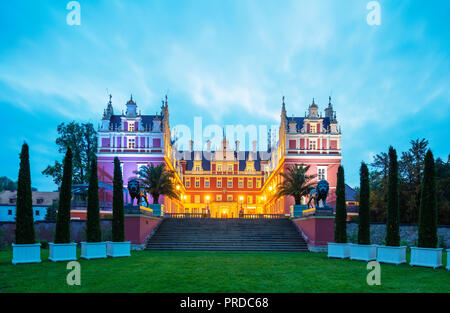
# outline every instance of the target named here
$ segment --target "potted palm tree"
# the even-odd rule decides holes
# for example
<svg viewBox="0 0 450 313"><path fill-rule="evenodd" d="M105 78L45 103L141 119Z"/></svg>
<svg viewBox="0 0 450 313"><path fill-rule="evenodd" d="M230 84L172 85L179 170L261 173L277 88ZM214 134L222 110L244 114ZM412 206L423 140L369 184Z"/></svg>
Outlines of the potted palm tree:
<svg viewBox="0 0 450 313"><path fill-rule="evenodd" d="M406 262L406 246L400 246L399 223L399 204L398 181L398 166L396 150L391 146L389 149L389 162L388 185L387 207L386 230L386 245L377 245L377 261L385 263L400 264Z"/></svg>
<svg viewBox="0 0 450 313"><path fill-rule="evenodd" d="M428 150L425 159L424 172L422 182L421 198L419 210L419 220L418 243L418 247L411 247L411 258L410 265L423 266L437 268L442 266L442 248L437 248L438 241L437 234L437 202L436 195L435 172L434 158L431 150Z"/></svg>
<svg viewBox="0 0 450 313"><path fill-rule="evenodd" d="M87 242L81 242L81 257L87 259L106 258L106 242L102 242L102 237L100 225L99 197L98 188L97 159L94 157L92 161L89 179L87 211L87 223L86 232Z"/></svg>
<svg viewBox="0 0 450 313"><path fill-rule="evenodd" d="M54 261L67 261L76 260L76 243L70 241L70 216L71 196L72 174L72 153L70 148L68 147L64 160L63 176L59 196L59 205L57 213L55 236L54 243L49 243L49 260Z"/></svg>
<svg viewBox="0 0 450 313"><path fill-rule="evenodd" d="M350 247L347 242L346 224L347 216L346 206L345 199L345 192L344 169L342 166L339 166L337 175L336 198L335 228L334 233L334 243L328 243L328 258L348 258L350 255Z"/></svg>
<svg viewBox="0 0 450 313"><path fill-rule="evenodd" d="M114 167L113 190L113 209L112 232L112 241L107 241L107 255L113 257L117 257L130 256L131 242L129 241L125 241L124 209L123 186L123 182L119 158L115 156L114 161Z"/></svg>
<svg viewBox="0 0 450 313"><path fill-rule="evenodd" d="M170 198L180 200L180 192L176 188L176 186L174 182L175 178L175 171L167 170L164 163L154 166L152 162L149 166L143 166L140 170L136 172L139 176L142 186L145 191L152 196L153 203L149 205L153 212L153 215L158 216L163 216L163 205L159 203L159 199L160 195L164 195L170 197Z"/></svg>
<svg viewBox="0 0 450 313"><path fill-rule="evenodd" d="M32 202L31 178L30 174L29 151L28 145L24 142L20 155L20 165L18 181L16 216L15 243L12 244L13 250L12 264L25 263L36 263L41 262L40 253L40 243L35 243L35 237Z"/></svg>
<svg viewBox="0 0 450 313"><path fill-rule="evenodd" d="M296 166L288 167L285 173L279 173L283 178L282 182L278 184L277 189L276 198L287 196L292 196L295 202L292 213L294 217L301 216L303 210L305 206L301 205L301 201L302 197L308 196L310 192L314 187L314 179L317 175L307 175L310 166L305 166L303 164Z"/></svg>
<svg viewBox="0 0 450 313"><path fill-rule="evenodd" d="M358 244L350 244L350 259L355 260L359 260L370 261L376 259L377 249L377 245L370 245L370 197L369 174L367 165L363 162L362 162L360 170L360 203L359 208L358 231Z"/></svg>

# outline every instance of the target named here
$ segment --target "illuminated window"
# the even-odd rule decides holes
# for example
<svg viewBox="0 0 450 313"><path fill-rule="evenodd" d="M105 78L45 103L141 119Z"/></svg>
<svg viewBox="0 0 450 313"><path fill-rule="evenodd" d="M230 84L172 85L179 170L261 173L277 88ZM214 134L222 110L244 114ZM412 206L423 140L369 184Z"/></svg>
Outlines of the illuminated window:
<svg viewBox="0 0 450 313"><path fill-rule="evenodd" d="M187 178L185 182L185 184L186 188L190 188L190 178Z"/></svg>
<svg viewBox="0 0 450 313"><path fill-rule="evenodd" d="M243 178L239 178L239 182L238 186L239 188L243 188L244 186L244 182Z"/></svg>
<svg viewBox="0 0 450 313"><path fill-rule="evenodd" d="M217 188L222 188L222 181L219 177L217 180Z"/></svg>
<svg viewBox="0 0 450 313"><path fill-rule="evenodd" d="M326 167L321 166L319 167L318 168L318 172L317 174L318 180L326 180L327 178L327 172Z"/></svg>
<svg viewBox="0 0 450 313"><path fill-rule="evenodd" d="M217 171L220 172L222 171L222 166L223 165L219 164L217 166Z"/></svg>
<svg viewBox="0 0 450 313"><path fill-rule="evenodd" d="M316 150L316 141L314 140L310 140L309 145L309 149L312 150Z"/></svg>
<svg viewBox="0 0 450 313"><path fill-rule="evenodd" d="M227 186L228 188L232 188L233 186L233 182L232 178L228 178L227 182Z"/></svg>
<svg viewBox="0 0 450 313"><path fill-rule="evenodd" d="M200 171L200 165L196 165L195 167L195 171Z"/></svg>
<svg viewBox="0 0 450 313"><path fill-rule="evenodd" d="M195 188L199 188L200 186L200 178L195 178Z"/></svg>
<svg viewBox="0 0 450 313"><path fill-rule="evenodd" d="M227 195L227 200L228 202L232 202L233 200L233 195Z"/></svg>
<svg viewBox="0 0 450 313"><path fill-rule="evenodd" d="M209 188L210 186L210 182L209 178L205 178L204 184L205 188Z"/></svg>
<svg viewBox="0 0 450 313"><path fill-rule="evenodd" d="M194 202L196 203L200 203L200 195L195 195Z"/></svg>
<svg viewBox="0 0 450 313"><path fill-rule="evenodd" d="M252 198L254 197L250 196L247 196L247 203L251 203L249 204L253 203L253 199Z"/></svg>
<svg viewBox="0 0 450 313"><path fill-rule="evenodd" d="M256 180L256 188L261 188L261 181L258 177Z"/></svg>
<svg viewBox="0 0 450 313"><path fill-rule="evenodd" d="M313 133L317 133L317 128L316 124L310 124L310 132Z"/></svg>
<svg viewBox="0 0 450 313"><path fill-rule="evenodd" d="M253 188L253 179L251 178L250 177L247 181L247 188Z"/></svg>
<svg viewBox="0 0 450 313"><path fill-rule="evenodd" d="M128 138L128 147L129 149L134 148L135 148L135 138Z"/></svg>
<svg viewBox="0 0 450 313"><path fill-rule="evenodd" d="M231 172L233 171L233 165L228 165L228 171Z"/></svg>
<svg viewBox="0 0 450 313"><path fill-rule="evenodd" d="M133 132L135 130L134 123L135 122L128 122L128 130L129 132Z"/></svg>
<svg viewBox="0 0 450 313"><path fill-rule="evenodd" d="M216 201L220 202L221 200L222 202L222 195L216 195Z"/></svg>

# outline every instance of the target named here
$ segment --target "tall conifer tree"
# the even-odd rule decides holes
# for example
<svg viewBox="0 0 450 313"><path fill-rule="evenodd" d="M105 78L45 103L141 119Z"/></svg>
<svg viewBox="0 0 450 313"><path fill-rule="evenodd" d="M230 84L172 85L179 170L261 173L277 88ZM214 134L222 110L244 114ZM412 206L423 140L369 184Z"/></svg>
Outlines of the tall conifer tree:
<svg viewBox="0 0 450 313"><path fill-rule="evenodd" d="M55 236L55 243L70 243L70 213L71 201L72 193L71 195L72 177L72 152L70 148L68 148L64 160L64 164L62 181L60 189L59 198L59 205L57 214Z"/></svg>
<svg viewBox="0 0 450 313"><path fill-rule="evenodd" d="M359 214L358 237L358 243L363 244L370 245L370 198L369 175L368 168L366 164L362 162L360 170L360 197Z"/></svg>
<svg viewBox="0 0 450 313"><path fill-rule="evenodd" d="M335 229L334 238L336 243L347 243L346 223L347 215L345 199L345 189L344 172L344 168L341 166L339 166L337 175L336 198L336 204L335 225Z"/></svg>
<svg viewBox="0 0 450 313"><path fill-rule="evenodd" d="M436 248L438 243L437 234L437 199L435 177L435 169L434 158L431 150L428 150L425 157L425 162L424 173L422 181L421 199L420 204L419 217L418 246L426 248Z"/></svg>
<svg viewBox="0 0 450 313"><path fill-rule="evenodd" d="M398 171L398 167L397 154L395 149L391 145L389 148L389 169L388 184L387 207L386 230L386 246L400 246L399 225L399 210Z"/></svg>
<svg viewBox="0 0 450 313"><path fill-rule="evenodd" d="M114 170L113 193L113 213L112 230L112 234L113 242L123 242L125 239L124 216L124 209L123 188L123 184L121 168L119 158L115 156L114 161Z"/></svg>
<svg viewBox="0 0 450 313"><path fill-rule="evenodd" d="M89 178L88 196L87 211L87 226L86 230L87 236L87 242L101 242L100 214L99 209L98 179L97 168L97 160L95 156L92 160Z"/></svg>
<svg viewBox="0 0 450 313"><path fill-rule="evenodd" d="M23 143L20 155L20 164L18 180L16 215L15 244L35 244L35 236L33 215L32 198L31 181L29 157L29 148L27 143Z"/></svg>

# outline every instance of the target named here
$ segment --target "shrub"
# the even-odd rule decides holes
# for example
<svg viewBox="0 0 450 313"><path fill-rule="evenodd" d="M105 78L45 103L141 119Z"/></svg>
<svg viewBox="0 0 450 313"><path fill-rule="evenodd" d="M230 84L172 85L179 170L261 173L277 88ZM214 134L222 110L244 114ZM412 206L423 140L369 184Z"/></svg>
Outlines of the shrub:
<svg viewBox="0 0 450 313"><path fill-rule="evenodd" d="M54 238L55 243L70 243L70 212L72 193L71 195L72 177L72 153L70 148L68 148L64 160L64 165L62 181L60 189L59 198L59 206L56 219L55 240Z"/></svg>
<svg viewBox="0 0 450 313"><path fill-rule="evenodd" d="M436 248L438 243L437 232L437 199L435 177L435 169L434 158L430 149L425 156L425 161L424 172L422 182L421 198L419 212L419 219L418 242L419 247L430 248Z"/></svg>
<svg viewBox="0 0 450 313"><path fill-rule="evenodd" d="M97 163L97 159L94 157L92 160L89 181L88 193L87 214L87 219L86 236L87 242L101 242L102 238L101 234L100 221L99 203L98 184Z"/></svg>
<svg viewBox="0 0 450 313"><path fill-rule="evenodd" d="M386 244L389 246L399 246L400 239L399 232L399 203L398 180L398 167L397 154L395 149L391 146L389 149L389 169L388 184L387 207L386 230Z"/></svg>
<svg viewBox="0 0 450 313"><path fill-rule="evenodd" d="M339 166L337 176L336 199L336 207L335 222L335 226L334 239L336 243L347 243L346 225L347 213L346 211L345 194L344 167Z"/></svg>
<svg viewBox="0 0 450 313"><path fill-rule="evenodd" d="M24 142L20 155L20 164L18 180L17 200L16 211L16 218L15 241L16 244L35 244L35 236L33 215L32 198L31 181L29 157L29 146Z"/></svg>

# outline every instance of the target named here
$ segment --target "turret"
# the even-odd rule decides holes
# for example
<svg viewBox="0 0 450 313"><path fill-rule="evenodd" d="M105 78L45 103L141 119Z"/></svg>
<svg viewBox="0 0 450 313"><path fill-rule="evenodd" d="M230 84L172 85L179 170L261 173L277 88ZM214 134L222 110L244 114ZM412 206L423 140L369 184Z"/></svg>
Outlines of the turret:
<svg viewBox="0 0 450 313"><path fill-rule="evenodd" d="M308 110L309 112L307 117L310 118L319 118L318 110L318 106L315 103L314 97L311 105L310 105Z"/></svg>
<svg viewBox="0 0 450 313"><path fill-rule="evenodd" d="M131 94L130 100L126 103L127 108L126 113L127 116L132 117L137 115L137 106L133 99L133 98Z"/></svg>

